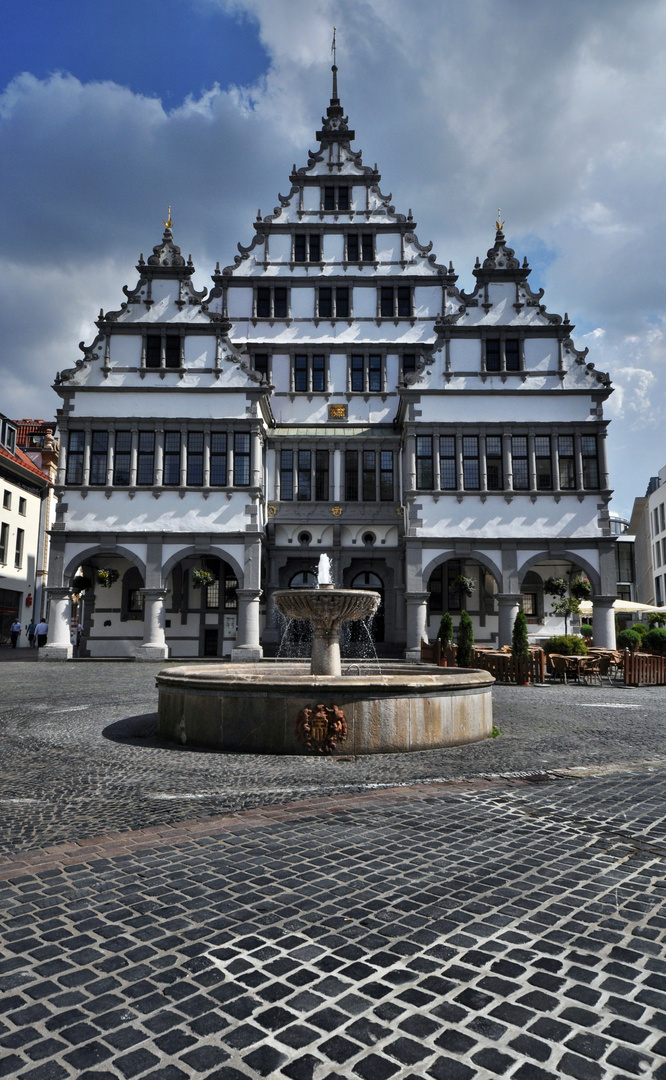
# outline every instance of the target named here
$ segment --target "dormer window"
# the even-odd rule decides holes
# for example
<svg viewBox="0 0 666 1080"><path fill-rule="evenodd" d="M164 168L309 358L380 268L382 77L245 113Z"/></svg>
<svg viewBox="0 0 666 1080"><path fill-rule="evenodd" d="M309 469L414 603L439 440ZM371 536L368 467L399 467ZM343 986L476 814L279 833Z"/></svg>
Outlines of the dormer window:
<svg viewBox="0 0 666 1080"><path fill-rule="evenodd" d="M326 357L321 354L316 355L296 354L293 361L293 392L326 392Z"/></svg>
<svg viewBox="0 0 666 1080"><path fill-rule="evenodd" d="M323 188L323 209L326 211L348 211L350 208L350 190L348 185L330 185Z"/></svg>
<svg viewBox="0 0 666 1080"><path fill-rule="evenodd" d="M15 453L17 430L8 420L2 420L1 425L1 439L2 443L11 453Z"/></svg>
<svg viewBox="0 0 666 1080"><path fill-rule="evenodd" d="M374 235L371 233L351 233L347 235L347 262L373 262L375 257L374 246Z"/></svg>
<svg viewBox="0 0 666 1080"><path fill-rule="evenodd" d="M294 236L294 253L293 257L295 262L304 263L308 262L313 263L317 263L321 261L321 237L319 233L296 233Z"/></svg>
<svg viewBox="0 0 666 1080"><path fill-rule="evenodd" d="M268 318L283 319L287 318L287 288L280 286L272 286L270 287L258 287L256 291L255 306L256 318Z"/></svg>

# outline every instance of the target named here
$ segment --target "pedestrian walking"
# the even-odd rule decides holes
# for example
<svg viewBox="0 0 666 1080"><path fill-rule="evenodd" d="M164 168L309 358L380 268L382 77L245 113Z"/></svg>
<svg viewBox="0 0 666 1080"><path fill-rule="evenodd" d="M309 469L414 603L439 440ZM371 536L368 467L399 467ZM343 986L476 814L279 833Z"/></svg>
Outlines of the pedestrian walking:
<svg viewBox="0 0 666 1080"><path fill-rule="evenodd" d="M22 625L19 620L15 620L12 624L10 628L10 633L12 648L16 649L19 639L20 635L22 631Z"/></svg>
<svg viewBox="0 0 666 1080"><path fill-rule="evenodd" d="M32 648L36 647L36 623L32 618L26 629L27 635L28 635L29 647Z"/></svg>
<svg viewBox="0 0 666 1080"><path fill-rule="evenodd" d="M46 645L48 632L48 624L43 620L36 625L37 644L38 648Z"/></svg>

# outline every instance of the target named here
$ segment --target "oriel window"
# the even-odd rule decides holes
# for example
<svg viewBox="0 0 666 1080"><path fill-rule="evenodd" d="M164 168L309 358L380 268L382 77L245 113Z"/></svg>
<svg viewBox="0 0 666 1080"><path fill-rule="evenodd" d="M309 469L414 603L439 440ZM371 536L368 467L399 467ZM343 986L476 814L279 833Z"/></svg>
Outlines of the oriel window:
<svg viewBox="0 0 666 1080"><path fill-rule="evenodd" d="M83 480L83 464L84 444L85 436L83 431L77 431L71 430L69 434L67 459L66 482L69 484L75 484L80 485Z"/></svg>
<svg viewBox="0 0 666 1080"><path fill-rule="evenodd" d="M581 436L581 446L583 473L583 487L588 490L595 490L599 488L599 474L597 452L597 441L596 436Z"/></svg>
<svg viewBox="0 0 666 1080"><path fill-rule="evenodd" d="M108 442L108 432L104 431L93 431L91 438L90 485L101 486L106 484L107 478Z"/></svg>
<svg viewBox="0 0 666 1080"><path fill-rule="evenodd" d="M139 431L138 436L137 469L137 485L148 486L153 485L154 479L155 434L151 431Z"/></svg>
<svg viewBox="0 0 666 1080"><path fill-rule="evenodd" d="M529 477L527 451L527 436L512 436L512 443L513 485L514 490L529 490Z"/></svg>
<svg viewBox="0 0 666 1080"><path fill-rule="evenodd" d="M358 487L358 451L347 450L345 454L345 497L346 501L358 501L359 488Z"/></svg>
<svg viewBox="0 0 666 1080"><path fill-rule="evenodd" d="M210 485L223 487L227 485L227 437L226 432L212 432L210 444Z"/></svg>
<svg viewBox="0 0 666 1080"><path fill-rule="evenodd" d="M292 501L294 496L293 469L293 462L294 452L290 449L282 449L280 457L280 497L281 501Z"/></svg>
<svg viewBox="0 0 666 1080"><path fill-rule="evenodd" d="M479 464L478 437L474 436L463 436L463 485L466 490L478 490L480 485Z"/></svg>
<svg viewBox="0 0 666 1080"><path fill-rule="evenodd" d="M164 436L163 475L163 484L166 486L178 486L180 482L181 444L181 435L180 431L165 431Z"/></svg>
<svg viewBox="0 0 666 1080"><path fill-rule="evenodd" d="M376 456L375 451L362 451L362 490L364 502L372 502L376 501Z"/></svg>
<svg viewBox="0 0 666 1080"><path fill-rule="evenodd" d="M203 464L204 442L204 435L203 431L189 431L187 438L187 486L203 486Z"/></svg>
<svg viewBox="0 0 666 1080"><path fill-rule="evenodd" d="M501 436L489 436L486 436L486 459L487 489L490 491L499 491L503 489L502 443Z"/></svg>
<svg viewBox="0 0 666 1080"><path fill-rule="evenodd" d="M574 440L573 436L564 436L560 435L558 438L558 447L560 482L560 489L565 490L575 490L576 484L574 449Z"/></svg>
<svg viewBox="0 0 666 1080"><path fill-rule="evenodd" d="M311 501L312 491L311 458L311 451L307 450L298 450L298 474L297 478L298 488L298 501Z"/></svg>
<svg viewBox="0 0 666 1080"><path fill-rule="evenodd" d="M317 501L329 501L329 452L325 450L316 450L316 457L315 488L315 497Z"/></svg>
<svg viewBox="0 0 666 1080"><path fill-rule="evenodd" d="M432 446L432 437L428 436L416 436L416 487L420 490L431 490L433 487L433 469Z"/></svg>
<svg viewBox="0 0 666 1080"><path fill-rule="evenodd" d="M236 432L234 436L234 486L249 486L250 482L250 432Z"/></svg>
<svg viewBox="0 0 666 1080"><path fill-rule="evenodd" d="M131 452L131 431L116 431L115 437L114 458L114 467L113 482L115 486L129 486L130 480Z"/></svg>
<svg viewBox="0 0 666 1080"><path fill-rule="evenodd" d="M456 463L456 443L455 436L440 436L439 442L440 446L440 490L456 490L457 486Z"/></svg>
<svg viewBox="0 0 666 1080"><path fill-rule="evenodd" d="M553 486L550 437L548 436L535 436L535 447L536 475L536 485L538 490L551 490Z"/></svg>

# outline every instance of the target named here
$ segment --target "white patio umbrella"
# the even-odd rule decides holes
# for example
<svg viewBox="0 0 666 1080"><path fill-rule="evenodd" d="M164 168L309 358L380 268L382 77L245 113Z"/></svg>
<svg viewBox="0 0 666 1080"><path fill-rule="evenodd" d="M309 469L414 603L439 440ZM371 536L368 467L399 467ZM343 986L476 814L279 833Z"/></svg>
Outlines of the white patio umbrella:
<svg viewBox="0 0 666 1080"><path fill-rule="evenodd" d="M659 613L666 616L666 607L642 604L640 603L619 599L614 602L613 606L614 612L625 613L637 613L644 612ZM586 600L580 603L580 610L581 614L593 614L593 605L592 601Z"/></svg>

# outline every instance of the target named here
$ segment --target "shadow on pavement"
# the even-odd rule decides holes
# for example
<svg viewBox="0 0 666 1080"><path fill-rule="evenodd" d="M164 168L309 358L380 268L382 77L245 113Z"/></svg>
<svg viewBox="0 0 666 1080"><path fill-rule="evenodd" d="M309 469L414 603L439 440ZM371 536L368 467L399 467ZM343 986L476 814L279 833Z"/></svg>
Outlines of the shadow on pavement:
<svg viewBox="0 0 666 1080"><path fill-rule="evenodd" d="M111 741L140 747L157 748L179 752L216 753L221 752L210 748L192 745L182 745L159 737L157 725L158 716L157 712L152 712L126 717L107 726L102 731L102 736Z"/></svg>

